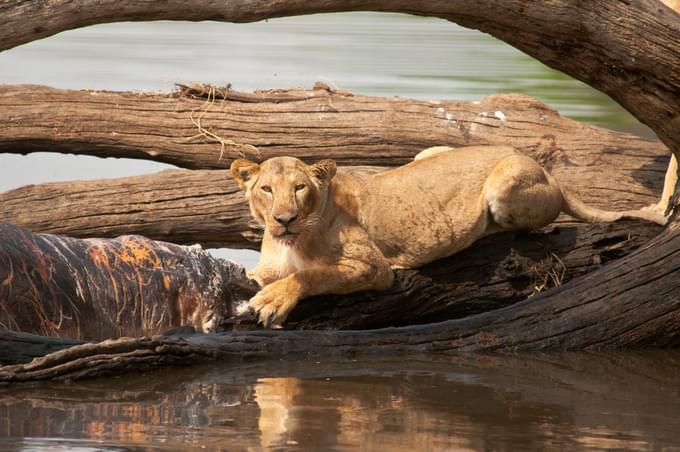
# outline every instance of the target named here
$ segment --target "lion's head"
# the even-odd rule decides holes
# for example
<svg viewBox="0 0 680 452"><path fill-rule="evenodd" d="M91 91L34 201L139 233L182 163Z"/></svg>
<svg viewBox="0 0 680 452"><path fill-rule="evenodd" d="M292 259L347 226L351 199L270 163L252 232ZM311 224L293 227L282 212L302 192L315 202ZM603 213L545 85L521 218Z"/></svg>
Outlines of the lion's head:
<svg viewBox="0 0 680 452"><path fill-rule="evenodd" d="M231 172L248 199L252 215L263 224L271 236L290 246L294 245L307 232L313 230L320 220L327 201L329 184L336 172L336 163L332 160L323 160L310 166L294 157L276 157L259 164L243 159L235 160L231 166Z"/></svg>

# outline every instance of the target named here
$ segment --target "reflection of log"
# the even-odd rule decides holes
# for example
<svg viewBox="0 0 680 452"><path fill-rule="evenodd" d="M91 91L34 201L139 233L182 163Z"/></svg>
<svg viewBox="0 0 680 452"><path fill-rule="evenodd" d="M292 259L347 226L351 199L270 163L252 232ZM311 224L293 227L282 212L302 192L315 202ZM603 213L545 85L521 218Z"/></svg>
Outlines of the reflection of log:
<svg viewBox="0 0 680 452"><path fill-rule="evenodd" d="M675 222L642 249L582 278L512 306L456 320L418 326L366 331L264 331L126 339L70 347L25 364L0 368L0 381L9 382L88 377L173 364L185 365L218 358L224 363L256 358L288 359L296 357L332 359L359 356L375 356L387 353L404 357L430 352L449 353L468 351L571 349L616 349L634 347L670 347L680 345L680 287L669 275L680 270L680 254L677 236L680 223Z"/></svg>
<svg viewBox="0 0 680 452"><path fill-rule="evenodd" d="M203 330L211 330L230 314L225 299L247 298L252 292L245 287L244 271L240 266L213 258L201 249L151 241L140 236L124 236L114 240L89 239L81 240L41 234L32 234L28 231L0 222L0 325L10 329L47 335L99 340L124 335L154 334L176 326L187 325Z"/></svg>
<svg viewBox="0 0 680 452"><path fill-rule="evenodd" d="M352 447L347 437L362 439L363 450L460 450L460 436L451 435L451 426L473 432L492 430L483 443L486 450L508 450L503 440L510 437L532 438L521 450L554 450L561 432L586 431L595 431L597 448L634 449L642 444L653 444L659 449L675 443L676 434L674 413L680 412L680 398L669 397L669 388L676 388L680 372L677 353L608 353L604 356L596 353L536 354L516 356L464 354L448 358L401 360L397 357L346 360L333 362L271 361L244 363L236 367L214 365L141 375L131 374L110 384L40 385L0 387L0 411L5 422L3 435L56 437L80 425L116 425L117 443L136 444L168 425L200 434L210 432L209 450L233 450L233 425L240 431L253 430L257 449L258 425L285 428L285 439L301 450L323 450ZM401 432L375 435L381 425L391 425L398 418ZM619 432L635 432L628 442L617 440L608 445L609 429L614 437ZM310 413L324 421L314 425L325 430L321 436L310 430ZM316 407L324 395L334 399L320 413ZM168 441L164 446L182 451L189 446ZM395 439L405 441L397 445Z"/></svg>

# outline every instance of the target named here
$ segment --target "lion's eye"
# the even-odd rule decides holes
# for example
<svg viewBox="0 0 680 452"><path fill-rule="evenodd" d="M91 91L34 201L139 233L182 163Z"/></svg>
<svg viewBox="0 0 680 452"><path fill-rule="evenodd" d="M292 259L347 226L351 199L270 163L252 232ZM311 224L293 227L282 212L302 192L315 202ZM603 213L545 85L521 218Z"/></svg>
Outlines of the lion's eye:
<svg viewBox="0 0 680 452"><path fill-rule="evenodd" d="M304 184L299 184L295 186L295 191L299 191L304 189L305 187L306 189L306 185Z"/></svg>
<svg viewBox="0 0 680 452"><path fill-rule="evenodd" d="M267 186L263 186L262 185L261 190L267 193L272 193L272 191L271 187Z"/></svg>

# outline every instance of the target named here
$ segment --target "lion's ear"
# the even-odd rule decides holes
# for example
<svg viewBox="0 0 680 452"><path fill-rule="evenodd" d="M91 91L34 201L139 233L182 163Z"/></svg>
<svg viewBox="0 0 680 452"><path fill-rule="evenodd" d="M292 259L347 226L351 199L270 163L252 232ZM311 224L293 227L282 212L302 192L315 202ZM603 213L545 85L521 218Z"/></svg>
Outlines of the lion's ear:
<svg viewBox="0 0 680 452"><path fill-rule="evenodd" d="M243 191L245 191L251 186L260 170L260 166L256 163L245 159L237 159L231 164L230 169L233 176Z"/></svg>
<svg viewBox="0 0 680 452"><path fill-rule="evenodd" d="M336 164L334 160L326 159L327 160L322 160L310 166L312 173L321 183L325 185L329 184L331 179L335 176L336 172Z"/></svg>

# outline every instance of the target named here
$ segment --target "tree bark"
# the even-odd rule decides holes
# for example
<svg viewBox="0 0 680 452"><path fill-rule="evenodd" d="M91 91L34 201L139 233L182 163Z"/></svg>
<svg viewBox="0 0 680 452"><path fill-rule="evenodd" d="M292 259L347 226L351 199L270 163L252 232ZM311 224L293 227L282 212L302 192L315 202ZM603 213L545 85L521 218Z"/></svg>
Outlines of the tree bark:
<svg viewBox="0 0 680 452"><path fill-rule="evenodd" d="M555 111L533 98L515 95L492 95L480 102L431 102L358 96L318 89L309 91L281 90L246 94L222 89L216 97L224 99L202 117L201 126L234 142L256 144L260 159L280 155L294 155L309 161L325 156L346 164L378 164L392 166L410 161L415 154L430 145L513 145L546 166L556 178L590 205L621 211L657 202L668 160L666 149L661 144L634 136L585 125L560 117ZM141 234L157 240L216 247L258 248L260 231L251 223L249 210L230 174L218 171L167 171L152 175L109 180L34 185L0 194L0 219L37 231L81 237L113 237L129 233ZM0 125L7 125L0 137L0 151L21 153L44 150L122 157L147 157L191 168L220 168L241 155L245 148L225 146L223 159L219 159L220 143L189 141L185 138L198 132L194 123L205 107L203 97L215 88L199 85L184 88L180 97L62 90L28 86L0 87ZM317 113L330 104L334 111ZM104 122L92 118L107 118Z"/></svg>
<svg viewBox="0 0 680 452"><path fill-rule="evenodd" d="M169 365L187 365L214 359L237 366L246 359L342 359L390 354L407 358L432 353L450 353L490 351L583 350L604 350L647 347L672 347L680 345L680 284L668 281L680 268L680 223L675 222L643 248L588 275L512 306L460 319L424 325L363 331L259 331L165 336L107 341L98 344L64 345L64 349L27 363L0 367L0 383L86 378ZM12 341L12 333L6 333L0 340Z"/></svg>
<svg viewBox="0 0 680 452"><path fill-rule="evenodd" d="M486 0L447 2L436 0L420 1L417 5L403 0L332 0L321 2L290 0L275 2L261 2L250 0L236 0L228 3L196 2L188 9L184 3L175 1L149 4L126 3L124 8L119 2L84 0L73 2L60 0L49 4L7 1L0 5L0 49L6 49L69 29L105 22L160 20L218 20L232 22L250 22L277 17L338 11L375 11L398 12L443 18L490 34L516 47L550 66L585 82L609 95L656 132L661 140L675 152L680 152L680 138L677 133L680 128L680 79L677 68L680 57L680 16L658 0L635 0L624 2L597 0L575 4L568 0L535 3L524 0Z"/></svg>
<svg viewBox="0 0 680 452"><path fill-rule="evenodd" d="M33 231L67 235L74 237L114 237L126 234L139 234L153 239L188 245L199 244L205 247L229 247L259 249L261 230L255 225L244 197L228 171L213 171L167 170L152 175L78 182L50 183L26 186L0 194L0 220L29 228Z"/></svg>
<svg viewBox="0 0 680 452"><path fill-rule="evenodd" d="M632 178L628 164L621 170L616 169L616 154L624 154L635 168L656 169L667 164L661 156L669 154L662 144L631 135L582 124L563 117L542 102L524 95L510 94L487 96L479 102L431 101L363 96L333 91L319 84L310 90L275 90L244 93L224 88L196 84L171 94L63 90L31 85L0 86L0 152L24 154L41 151L83 154L105 157L127 157L154 160L189 169L228 169L233 159L245 157L258 160L285 155L293 155L307 161L323 158L333 158L342 166L356 165L397 166L411 161L414 155L429 146L511 145L551 167L555 166L566 172L574 164L583 177L592 177L600 163L613 164L611 170L626 183ZM650 179L657 181L661 178L655 175Z"/></svg>
<svg viewBox="0 0 680 452"><path fill-rule="evenodd" d="M214 258L200 249L152 241L139 236L123 236L116 239L76 239L46 234L32 234L28 230L0 222L0 325L13 330L45 335L98 340L123 336L153 335L175 327L188 326L202 332L258 329L254 316L234 317L236 306L254 294L258 288L246 279L243 268L234 263ZM562 284L629 253L648 241L660 230L658 226L643 222L623 221L604 225L565 225L530 234L500 234L483 239L473 248L415 271L398 271L395 285L385 292L362 292L344 296L321 296L303 300L292 313L285 327L289 329L363 329L422 323L462 317L503 307ZM27 356L33 356L33 342L29 342Z"/></svg>

